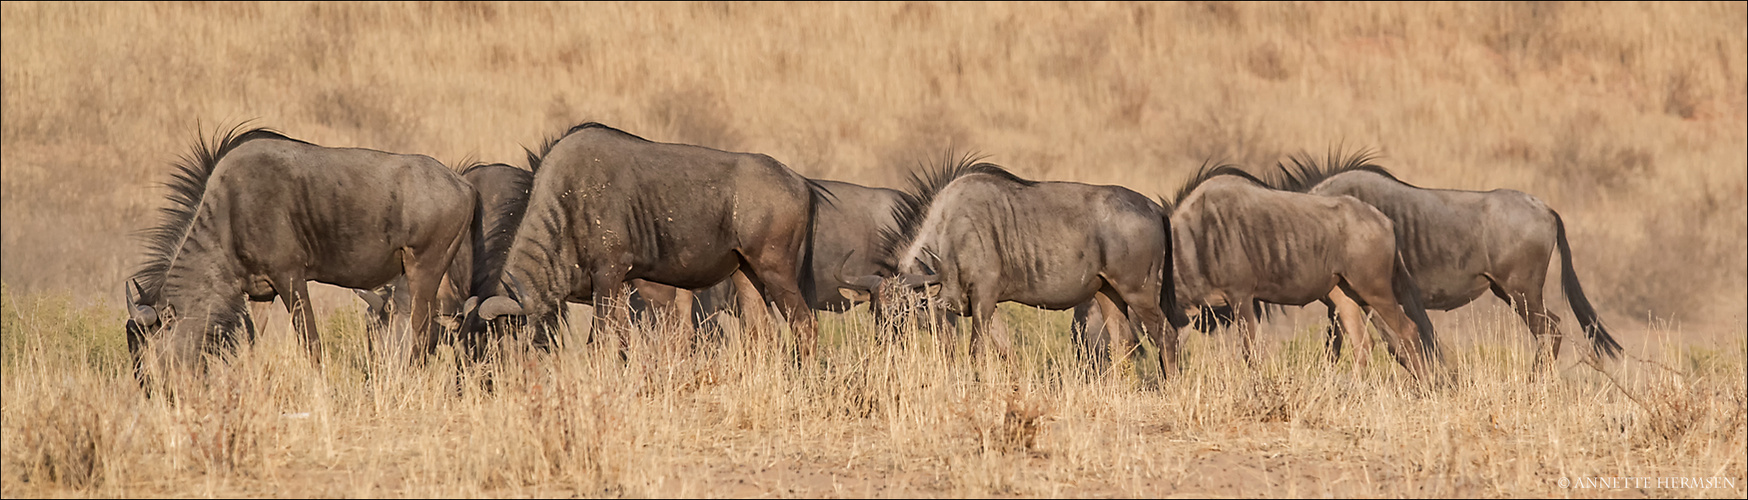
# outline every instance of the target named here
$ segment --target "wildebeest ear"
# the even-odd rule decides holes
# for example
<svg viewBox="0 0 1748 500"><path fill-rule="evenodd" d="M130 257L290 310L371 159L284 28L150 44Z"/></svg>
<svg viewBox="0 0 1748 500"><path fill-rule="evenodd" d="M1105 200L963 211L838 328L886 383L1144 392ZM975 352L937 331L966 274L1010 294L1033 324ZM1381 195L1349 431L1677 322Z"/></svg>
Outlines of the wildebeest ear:
<svg viewBox="0 0 1748 500"><path fill-rule="evenodd" d="M932 298L938 297L943 286L937 282L932 281L924 285L926 296Z"/></svg>
<svg viewBox="0 0 1748 500"><path fill-rule="evenodd" d="M145 303L143 288L139 283L137 279L130 279L129 284L126 288L127 303L131 305L141 304L150 305Z"/></svg>
<svg viewBox="0 0 1748 500"><path fill-rule="evenodd" d="M500 316L521 315L523 314L522 306L514 300L503 296L493 296L482 302L479 306L479 317L486 320L492 320Z"/></svg>
<svg viewBox="0 0 1748 500"><path fill-rule="evenodd" d="M863 302L871 300L871 293L866 290L848 287L839 287L840 294L845 298L854 302Z"/></svg>

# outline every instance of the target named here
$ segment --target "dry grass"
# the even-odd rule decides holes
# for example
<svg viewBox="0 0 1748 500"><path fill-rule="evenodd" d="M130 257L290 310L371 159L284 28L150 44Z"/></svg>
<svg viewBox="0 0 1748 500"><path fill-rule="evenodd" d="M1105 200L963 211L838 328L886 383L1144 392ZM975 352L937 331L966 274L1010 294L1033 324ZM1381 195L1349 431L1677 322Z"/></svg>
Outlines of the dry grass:
<svg viewBox="0 0 1748 500"><path fill-rule="evenodd" d="M407 4L9 3L0 4L0 268L4 281L4 496L165 495L839 496L1546 495L1742 496L1744 310L1748 293L1748 3L1118 3L1090 5L913 3ZM1558 376L1528 380L1523 328L1489 297L1462 311L1435 315L1461 381L1448 392L1415 396L1388 370L1356 376L1324 369L1298 320L1271 326L1277 352L1259 370L1233 368L1224 345L1190 335L1185 376L1152 391L1063 369L1062 314L1004 307L1032 350L1008 370L949 366L917 347L888 351L868 347L856 315L825 321L834 333L822 367L797 370L736 344L686 355L657 350L623 368L584 348L504 362L495 393L462 390L440 369L366 379L354 298L332 289L316 290L332 349L322 370L287 361L284 335L269 335L178 407L142 398L122 372L120 281L139 261L132 234L154 222L168 164L198 136L246 119L321 144L520 163L521 149L580 121L602 121L653 139L767 153L809 176L895 187L915 163L950 147L980 150L1024 177L1124 185L1146 194L1168 194L1207 156L1261 168L1288 153L1339 146L1382 148L1385 166L1422 187L1520 190L1540 196L1564 216L1586 290L1632 354L1670 367L1629 359L1612 382L1570 360ZM1735 490L1561 491L1548 481L1579 475L1733 476Z"/></svg>
<svg viewBox="0 0 1748 500"><path fill-rule="evenodd" d="M1060 317L1014 306L1002 314L1019 334L1018 356L1009 364L944 359L926 333L913 332L908 343L877 346L865 311L827 316L820 364L797 367L778 347L735 336L694 349L662 338L663 329L640 329L628 364L569 335L572 347L553 354L513 352L456 374L445 361L423 368L367 367L357 310L329 316L326 364L319 370L305 361L284 320L173 404L144 397L131 377L118 339L94 334L121 319L108 309L71 307L66 299L5 294L3 454L5 496L562 496L657 497L1268 496L1739 496L1745 491L1745 346L1675 346L1656 359L1626 362L1607 375L1575 363L1540 378L1527 374L1530 352L1509 339L1520 332L1479 329L1447 351L1456 383L1430 392L1420 390L1379 349L1368 372L1327 363L1311 325L1277 325L1269 355L1254 369L1245 367L1227 336L1188 335L1184 373L1155 385L1156 366L1140 363L1139 376L1089 376L1069 364ZM1735 478L1734 486L1716 489L1564 490L1560 478L1627 476Z"/></svg>

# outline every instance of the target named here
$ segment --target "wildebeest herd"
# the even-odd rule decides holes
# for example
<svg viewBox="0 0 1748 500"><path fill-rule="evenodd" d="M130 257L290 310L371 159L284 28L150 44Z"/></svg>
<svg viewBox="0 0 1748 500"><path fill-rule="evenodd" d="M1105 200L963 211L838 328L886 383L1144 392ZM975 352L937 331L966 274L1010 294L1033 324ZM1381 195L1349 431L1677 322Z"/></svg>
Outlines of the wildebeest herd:
<svg viewBox="0 0 1748 500"><path fill-rule="evenodd" d="M1298 154L1261 177L1235 166L1203 164L1173 197L1154 199L1120 186L1025 179L980 158L945 156L939 165L913 173L907 192L804 177L770 156L651 141L597 122L578 124L527 153L528 168L478 162L451 168L427 156L313 145L265 128L234 128L211 142L202 140L176 166L161 221L145 232L143 265L124 285L130 310L125 335L142 383L158 373L199 374L214 356L256 335L250 310L280 299L314 362L321 363L322 347L306 283L311 280L356 290L368 305L371 345L400 361L421 361L446 342L477 360L490 340L521 339L544 349L559 348L567 303L595 305L589 342L608 342L623 355L636 316L662 311L695 328L702 313L735 304L750 333L778 331L766 313L779 313L793 335L797 360L813 361L817 342L816 310L844 312L865 301L884 342L911 320L933 329L950 355L958 344L955 318L970 316L970 355L1010 355L1012 342L993 314L1000 301L1075 312L1076 344L1094 366L1137 354L1143 337L1154 343L1163 377L1178 371L1178 331L1218 308L1230 311L1247 360L1252 359L1260 304L1303 305L1321 301L1329 310L1328 352L1337 357L1346 336L1369 353L1368 317L1378 328L1392 356L1418 380L1433 379L1442 360L1426 308L1451 310L1490 290L1513 307L1538 342L1537 368L1557 357L1562 335L1541 294L1553 250L1559 249L1563 290L1591 345L1586 358L1618 357L1620 350L1579 288L1561 216L1531 195L1507 189L1480 192L1421 188L1399 180L1362 152L1320 161Z"/></svg>

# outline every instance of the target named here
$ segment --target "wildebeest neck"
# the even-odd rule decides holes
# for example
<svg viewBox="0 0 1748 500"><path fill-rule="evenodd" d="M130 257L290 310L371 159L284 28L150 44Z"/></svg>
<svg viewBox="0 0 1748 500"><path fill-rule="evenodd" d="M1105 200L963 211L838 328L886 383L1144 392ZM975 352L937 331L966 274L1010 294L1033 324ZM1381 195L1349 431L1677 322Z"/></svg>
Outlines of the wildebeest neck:
<svg viewBox="0 0 1748 500"><path fill-rule="evenodd" d="M220 159L241 144L255 139L269 139L301 142L266 128L255 128L239 133L240 124L224 134L210 141L203 137L199 139L192 153L181 157L175 165L171 179L164 184L171 192L166 196L171 203L160 210L161 220L153 227L145 230L142 235L145 257L141 267L130 278L139 283L144 300L157 301L165 276L187 236L205 197L207 185Z"/></svg>

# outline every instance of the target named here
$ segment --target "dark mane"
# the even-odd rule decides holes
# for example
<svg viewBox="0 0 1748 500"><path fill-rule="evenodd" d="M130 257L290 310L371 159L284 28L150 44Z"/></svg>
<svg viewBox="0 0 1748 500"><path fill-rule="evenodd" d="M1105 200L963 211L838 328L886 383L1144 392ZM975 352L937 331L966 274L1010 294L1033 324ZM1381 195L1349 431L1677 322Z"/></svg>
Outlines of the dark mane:
<svg viewBox="0 0 1748 500"><path fill-rule="evenodd" d="M1412 185L1402 181L1382 167L1370 162L1380 157L1378 153L1372 150L1359 150L1344 156L1331 149L1324 162L1319 163L1307 153L1302 152L1289 157L1292 166L1277 162L1277 178L1274 184L1277 189L1296 192L1307 192L1315 186L1333 176L1350 171L1363 171L1375 173L1396 182L1413 187Z"/></svg>
<svg viewBox="0 0 1748 500"><path fill-rule="evenodd" d="M1168 215L1179 205L1198 187L1203 183L1213 178L1227 175L1239 177L1254 183L1262 187L1273 189L1273 186L1266 182L1232 164L1221 164L1215 165L1210 161L1204 161L1195 175L1179 188L1169 203L1162 197L1160 201Z"/></svg>
<svg viewBox="0 0 1748 500"><path fill-rule="evenodd" d="M490 227L479 227L481 236L474 241L474 267L469 290L472 295L488 289L501 275L519 227L525 215L533 182L533 173L502 163L469 166L468 170L487 167L500 166L514 170L517 174L512 180L512 188L501 206L489 207L477 204L474 218L475 224L483 224L487 217L486 210L491 210L490 218L496 222Z"/></svg>
<svg viewBox="0 0 1748 500"><path fill-rule="evenodd" d="M167 196L169 205L160 209L160 220L156 226L142 231L140 238L145 248L145 263L130 277L142 287L142 299L150 302L157 301L172 260L186 236L202 202L207 183L220 159L241 144L258 139L284 140L308 144L267 128L256 128L238 133L244 125L240 124L210 141L199 136L191 152L181 156L174 163L171 179L162 184L170 190Z"/></svg>
<svg viewBox="0 0 1748 500"><path fill-rule="evenodd" d="M458 175L463 175L470 171L480 167L489 166L482 161L477 159L470 154L462 159L461 161L451 165L451 170Z"/></svg>
<svg viewBox="0 0 1748 500"><path fill-rule="evenodd" d="M994 164L978 161L985 157L968 153L956 160L950 151L943 156L940 164L933 168L924 167L921 172L913 171L909 177L910 189L901 197L902 201L892 209L894 226L880 229L880 254L876 260L887 271L896 270L895 253L913 241L937 194L956 179L973 174L988 174L1028 186L1037 182L1021 178Z"/></svg>
<svg viewBox="0 0 1748 500"><path fill-rule="evenodd" d="M631 138L647 142L649 141L641 137L607 125L596 122L587 122L572 127L562 134L545 139L537 152L524 148L526 153L530 171L538 173L541 163L555 145L564 138L579 131L592 128L600 128L619 133Z"/></svg>

